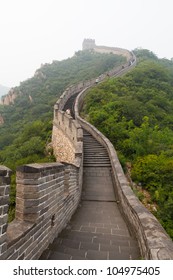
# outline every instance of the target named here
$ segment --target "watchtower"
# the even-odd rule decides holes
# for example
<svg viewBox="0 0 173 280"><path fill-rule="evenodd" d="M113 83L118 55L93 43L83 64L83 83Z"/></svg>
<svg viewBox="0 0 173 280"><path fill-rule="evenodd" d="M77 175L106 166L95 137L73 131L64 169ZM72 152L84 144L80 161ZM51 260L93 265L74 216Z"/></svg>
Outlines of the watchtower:
<svg viewBox="0 0 173 280"><path fill-rule="evenodd" d="M83 51L84 50L87 50L92 49L96 47L95 40L93 39L84 39L82 46Z"/></svg>

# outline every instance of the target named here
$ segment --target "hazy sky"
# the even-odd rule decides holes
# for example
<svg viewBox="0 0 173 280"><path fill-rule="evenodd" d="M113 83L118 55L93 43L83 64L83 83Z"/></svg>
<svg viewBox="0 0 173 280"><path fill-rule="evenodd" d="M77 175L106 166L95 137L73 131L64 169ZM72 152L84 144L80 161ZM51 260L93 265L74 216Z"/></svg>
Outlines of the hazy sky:
<svg viewBox="0 0 173 280"><path fill-rule="evenodd" d="M152 51L160 57L165 57L169 58L173 57L173 0L0 0L0 84L12 87L18 85L22 81L33 76L36 69L40 67L41 63L49 63L53 60L61 60L72 56L74 53L82 48L82 43L84 38L90 38L95 39L97 45L115 46L125 48L131 50L137 47L147 48Z"/></svg>

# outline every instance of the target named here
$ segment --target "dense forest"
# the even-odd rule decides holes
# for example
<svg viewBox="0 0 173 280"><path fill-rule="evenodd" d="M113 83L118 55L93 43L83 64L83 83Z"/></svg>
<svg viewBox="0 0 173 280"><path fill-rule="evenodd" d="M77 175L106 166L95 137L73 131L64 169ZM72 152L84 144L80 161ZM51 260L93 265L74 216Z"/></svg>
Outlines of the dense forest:
<svg viewBox="0 0 173 280"><path fill-rule="evenodd" d="M142 201L146 201L147 195L147 205L155 205L152 209L153 213L159 220L170 236L173 238L173 62L166 59L158 59L157 56L148 50L137 49L133 51L137 57L137 66L125 76L117 78L111 78L107 81L90 90L87 95L85 101L82 114L87 120L95 126L106 136L110 139L118 153L119 158L125 172L130 172L132 180L136 183L134 190Z"/></svg>
<svg viewBox="0 0 173 280"><path fill-rule="evenodd" d="M111 54L101 54L90 51L77 51L74 56L62 61L54 61L50 64L46 64L36 71L34 77L21 83L19 87L13 89L19 94L14 103L8 106L4 106L0 105L0 115L3 117L4 123L0 125L0 164L11 168L14 173L12 177L10 209L10 220L14 218L15 195L15 171L17 166L24 164L36 162L45 162L54 161L54 157L46 148L47 144L51 141L53 114L53 107L57 99L68 86L88 79L96 77L114 67L124 63L125 59L124 57Z"/></svg>

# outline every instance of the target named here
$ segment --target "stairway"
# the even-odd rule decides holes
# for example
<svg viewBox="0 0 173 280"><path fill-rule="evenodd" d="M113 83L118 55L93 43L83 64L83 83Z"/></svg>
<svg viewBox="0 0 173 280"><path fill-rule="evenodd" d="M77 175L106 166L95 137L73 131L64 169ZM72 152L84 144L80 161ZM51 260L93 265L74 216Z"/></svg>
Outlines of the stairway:
<svg viewBox="0 0 173 280"><path fill-rule="evenodd" d="M113 183L111 173L111 164L106 150L97 140L93 138L91 134L84 130L84 155L83 184L81 201L75 213L66 227L58 236L43 254L40 259L59 260L121 260L140 259L140 254L138 244L136 240L129 230L129 228L120 212L118 203L114 193Z"/></svg>
<svg viewBox="0 0 173 280"><path fill-rule="evenodd" d="M89 133L84 129L83 140L84 149L83 172L83 179L82 198L83 200L98 201L115 201L115 196L112 184L111 171L111 165L109 157L106 149Z"/></svg>
<svg viewBox="0 0 173 280"><path fill-rule="evenodd" d="M84 161L83 166L86 167L111 167L110 161L106 148L105 148L89 133L85 130L84 131L83 137L84 149Z"/></svg>

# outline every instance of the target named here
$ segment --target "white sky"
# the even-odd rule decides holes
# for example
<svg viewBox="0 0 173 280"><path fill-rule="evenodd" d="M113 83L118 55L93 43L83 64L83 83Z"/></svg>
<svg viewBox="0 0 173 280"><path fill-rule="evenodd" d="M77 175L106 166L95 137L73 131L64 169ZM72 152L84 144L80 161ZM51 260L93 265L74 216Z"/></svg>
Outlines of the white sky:
<svg viewBox="0 0 173 280"><path fill-rule="evenodd" d="M131 50L137 47L147 48L159 56L169 58L173 57L173 0L0 0L0 84L12 87L18 85L22 81L33 76L36 69L40 67L41 63L49 63L53 60L61 60L72 56L74 53L82 48L82 43L84 38L90 38L95 39L97 45L101 45L122 47Z"/></svg>

